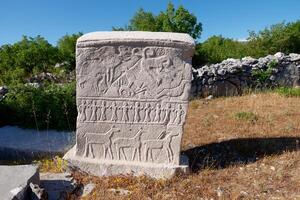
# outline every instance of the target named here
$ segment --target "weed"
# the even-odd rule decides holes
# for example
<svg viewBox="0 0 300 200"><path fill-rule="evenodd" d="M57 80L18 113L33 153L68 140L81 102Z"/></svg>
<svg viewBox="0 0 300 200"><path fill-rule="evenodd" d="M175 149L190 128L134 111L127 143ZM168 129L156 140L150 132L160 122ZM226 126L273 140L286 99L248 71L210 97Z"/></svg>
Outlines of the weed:
<svg viewBox="0 0 300 200"><path fill-rule="evenodd" d="M292 88L282 87L275 90L278 94L279 94L286 97L300 97L300 88Z"/></svg>
<svg viewBox="0 0 300 200"><path fill-rule="evenodd" d="M254 122L258 120L258 116L254 113L253 112L241 111L242 112L237 112L234 114L235 118L235 119L249 121Z"/></svg>

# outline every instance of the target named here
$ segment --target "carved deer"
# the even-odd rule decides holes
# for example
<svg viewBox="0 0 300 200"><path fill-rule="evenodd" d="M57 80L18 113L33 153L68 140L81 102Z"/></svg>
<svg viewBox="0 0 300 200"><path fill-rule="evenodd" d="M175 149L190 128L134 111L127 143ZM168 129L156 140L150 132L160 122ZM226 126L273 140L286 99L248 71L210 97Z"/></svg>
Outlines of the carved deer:
<svg viewBox="0 0 300 200"><path fill-rule="evenodd" d="M122 153L126 161L127 159L127 158L125 154L124 149L129 148L133 150L132 157L132 162L135 158L137 154L138 155L138 159L140 162L141 158L141 137L143 133L142 127L133 137L129 138L118 138L113 141L113 144L116 146L117 156L119 160L121 159L121 155Z"/></svg>
<svg viewBox="0 0 300 200"><path fill-rule="evenodd" d="M143 145L145 148L145 160L148 161L149 161L148 155L150 154L150 157L152 162L154 161L153 156L153 150L157 149L160 150L160 153L165 147L169 163L171 163L173 160L174 154L172 150L171 145L173 137L175 137L179 135L179 133L169 132L163 131L158 137L157 139L144 140Z"/></svg>
<svg viewBox="0 0 300 200"><path fill-rule="evenodd" d="M119 130L121 129L116 128L113 126L108 132L104 134L92 133L87 133L86 136L85 151L84 153L85 157L88 157L89 152L91 152L93 158L95 157L94 154L92 146L93 144L102 145L104 154L104 158L106 158L106 155L108 151L110 155L113 160L113 155L111 147L112 146L112 142L111 139L114 134L121 131Z"/></svg>

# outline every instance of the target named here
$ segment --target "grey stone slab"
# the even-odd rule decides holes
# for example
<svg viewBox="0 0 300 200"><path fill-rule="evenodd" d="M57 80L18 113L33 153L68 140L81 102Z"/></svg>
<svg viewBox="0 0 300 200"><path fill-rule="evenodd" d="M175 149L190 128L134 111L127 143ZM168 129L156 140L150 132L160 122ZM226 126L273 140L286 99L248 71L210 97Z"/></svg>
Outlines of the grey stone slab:
<svg viewBox="0 0 300 200"><path fill-rule="evenodd" d="M37 157L39 155L46 155L50 154L63 153L67 151L75 142L75 132L62 132L51 130L38 131L33 129L23 129L18 127L12 126L5 126L0 128L0 160L23 159L29 159L33 157Z"/></svg>
<svg viewBox="0 0 300 200"><path fill-rule="evenodd" d="M30 182L34 183L35 184L39 184L39 176L38 167L35 165L27 165L7 166L1 165L0 168L0 191L1 197L0 199L7 200L22 200L29 199L29 186Z"/></svg>
<svg viewBox="0 0 300 200"><path fill-rule="evenodd" d="M41 181L41 187L45 189L45 190L48 194L48 200L53 200L64 199L65 194L70 194L76 187L76 183L71 174L67 173L41 173L40 177Z"/></svg>
<svg viewBox="0 0 300 200"><path fill-rule="evenodd" d="M101 176L121 174L127 174L140 175L144 174L154 177L170 177L178 171L186 171L187 166L180 166L180 146L188 104L192 76L191 69L191 62L194 50L194 41L188 34L174 33L130 32L95 32L84 35L78 39L76 52L77 104L78 111L76 137L76 146L66 154L65 158L72 165L92 174Z"/></svg>

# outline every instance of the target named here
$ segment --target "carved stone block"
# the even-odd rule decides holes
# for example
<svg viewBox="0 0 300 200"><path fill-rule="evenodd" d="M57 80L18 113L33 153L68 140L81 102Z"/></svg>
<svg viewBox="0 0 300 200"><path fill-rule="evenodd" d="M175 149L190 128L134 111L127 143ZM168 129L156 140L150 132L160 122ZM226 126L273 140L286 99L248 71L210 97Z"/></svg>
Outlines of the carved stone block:
<svg viewBox="0 0 300 200"><path fill-rule="evenodd" d="M78 114L76 136L76 145L64 156L71 164L82 170L99 176L106 175L127 174L140 175L144 174L154 177L169 177L179 170L187 170L187 165L180 165L180 146L187 109L192 77L191 68L191 61L194 50L194 41L188 34L174 33L132 32L95 32L84 35L78 39L76 52L77 102Z"/></svg>

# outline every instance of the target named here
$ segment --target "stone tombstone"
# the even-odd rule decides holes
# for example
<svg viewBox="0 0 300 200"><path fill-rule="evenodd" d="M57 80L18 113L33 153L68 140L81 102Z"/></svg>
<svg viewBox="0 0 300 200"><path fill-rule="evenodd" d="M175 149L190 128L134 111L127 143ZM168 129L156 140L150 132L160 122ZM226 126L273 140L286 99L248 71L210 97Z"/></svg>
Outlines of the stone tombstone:
<svg viewBox="0 0 300 200"><path fill-rule="evenodd" d="M82 36L77 41L76 53L77 103L78 115L77 119L76 144L64 157L72 165L83 171L99 176L104 176L122 174L145 175L158 178L171 176L178 171L187 171L187 165L180 165L180 148L183 130L183 126L187 112L192 75L191 70L191 61L194 50L194 41L189 35L180 33L144 32L93 32Z"/></svg>

